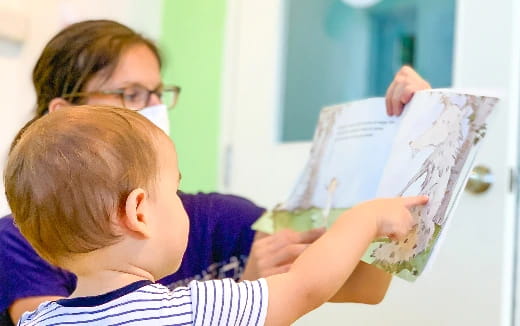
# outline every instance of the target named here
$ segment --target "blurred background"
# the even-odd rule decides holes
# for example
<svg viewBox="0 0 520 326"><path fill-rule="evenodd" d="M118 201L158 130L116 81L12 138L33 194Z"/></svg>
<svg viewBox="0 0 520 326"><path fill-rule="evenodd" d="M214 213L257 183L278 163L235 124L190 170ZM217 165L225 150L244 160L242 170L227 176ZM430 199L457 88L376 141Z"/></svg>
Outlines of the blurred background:
<svg viewBox="0 0 520 326"><path fill-rule="evenodd" d="M465 192L444 241L430 269L414 284L395 279L384 302L377 306L346 304L328 304L298 321L300 325L520 325L517 303L517 202L518 120L520 80L520 4L514 0L164 0L0 0L0 161L4 163L10 142L21 126L34 115L35 100L31 83L31 71L43 47L53 35L70 23L93 18L110 18L126 24L157 42L164 56L163 77L165 83L180 85L182 90L177 107L170 114L171 136L176 141L183 178L181 188L186 192L215 191L240 194L268 208L284 200L305 163L319 110L324 106L374 96L383 96L395 73L404 64L412 65L433 87L476 88L500 93L502 100L476 163L490 168L494 182L487 192L478 194ZM7 214L9 209L2 195L0 213Z"/></svg>

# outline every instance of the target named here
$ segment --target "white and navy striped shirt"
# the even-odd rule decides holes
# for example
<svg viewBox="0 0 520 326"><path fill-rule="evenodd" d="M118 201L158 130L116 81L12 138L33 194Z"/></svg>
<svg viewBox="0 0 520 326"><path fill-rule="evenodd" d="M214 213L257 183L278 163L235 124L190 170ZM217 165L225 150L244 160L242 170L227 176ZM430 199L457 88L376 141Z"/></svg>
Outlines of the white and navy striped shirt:
<svg viewBox="0 0 520 326"><path fill-rule="evenodd" d="M201 282L195 281L190 282L188 286L170 290L164 286L147 281L139 281L117 290L98 296L73 298L42 303L36 311L24 314L20 320L19 325L169 325L194 325L198 326L213 325L263 325L266 317L268 302L268 289L265 279L250 282L246 281L237 283L230 279Z"/></svg>

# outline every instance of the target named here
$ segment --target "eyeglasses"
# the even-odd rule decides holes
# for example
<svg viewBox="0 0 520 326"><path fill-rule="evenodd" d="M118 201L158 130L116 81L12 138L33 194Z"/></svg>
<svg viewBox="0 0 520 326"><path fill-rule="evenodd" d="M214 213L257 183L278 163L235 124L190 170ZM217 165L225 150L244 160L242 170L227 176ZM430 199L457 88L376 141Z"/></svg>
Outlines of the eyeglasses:
<svg viewBox="0 0 520 326"><path fill-rule="evenodd" d="M104 90L88 92L81 92L66 94L61 96L62 98L67 99L78 97L87 97L93 95L114 95L119 96L124 107L133 110L138 111L149 105L152 94L154 94L159 98L162 103L166 105L168 109L172 109L176 104L181 88L177 86L160 86L154 90L150 90L139 84L134 84L127 87L121 88L114 90Z"/></svg>

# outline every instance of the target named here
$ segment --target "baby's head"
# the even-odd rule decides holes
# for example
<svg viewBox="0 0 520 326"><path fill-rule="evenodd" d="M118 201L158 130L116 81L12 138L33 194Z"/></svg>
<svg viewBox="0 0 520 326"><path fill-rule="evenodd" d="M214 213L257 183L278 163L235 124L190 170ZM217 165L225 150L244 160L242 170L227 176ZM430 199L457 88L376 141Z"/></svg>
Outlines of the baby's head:
<svg viewBox="0 0 520 326"><path fill-rule="evenodd" d="M94 255L112 257L118 257L114 263L126 263L146 269L157 279L175 271L179 265L186 247L189 225L187 215L177 194L180 177L174 145L162 131L141 115L130 110L108 107L80 106L59 110L43 117L26 126L19 134L11 148L4 176L6 194L16 224L22 233L41 256L56 265L80 274L85 259Z"/></svg>

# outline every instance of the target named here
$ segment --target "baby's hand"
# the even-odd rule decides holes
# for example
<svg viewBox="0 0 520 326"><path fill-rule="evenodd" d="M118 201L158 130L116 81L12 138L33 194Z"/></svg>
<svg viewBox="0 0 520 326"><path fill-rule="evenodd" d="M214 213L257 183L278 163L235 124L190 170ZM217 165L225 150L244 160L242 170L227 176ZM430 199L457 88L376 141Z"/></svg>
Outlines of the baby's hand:
<svg viewBox="0 0 520 326"><path fill-rule="evenodd" d="M406 236L411 229L417 222L410 213L410 209L416 206L425 205L428 201L428 196L416 196L414 197L403 197L383 199L378 199L362 203L357 207L365 212L363 215L373 217L375 220L377 232L376 237L388 237L394 240L399 240Z"/></svg>

